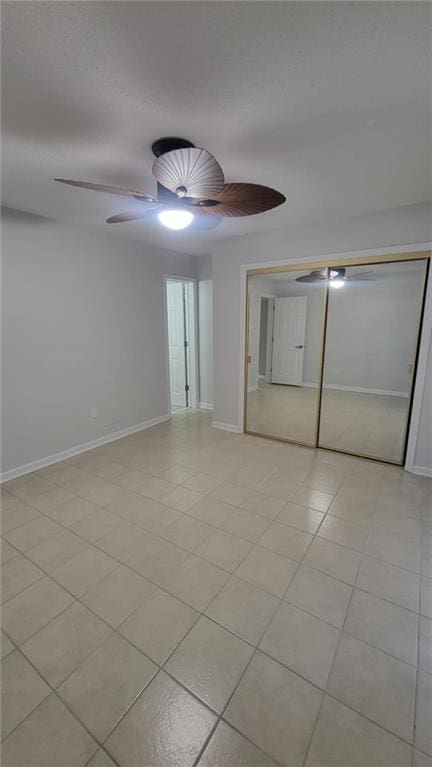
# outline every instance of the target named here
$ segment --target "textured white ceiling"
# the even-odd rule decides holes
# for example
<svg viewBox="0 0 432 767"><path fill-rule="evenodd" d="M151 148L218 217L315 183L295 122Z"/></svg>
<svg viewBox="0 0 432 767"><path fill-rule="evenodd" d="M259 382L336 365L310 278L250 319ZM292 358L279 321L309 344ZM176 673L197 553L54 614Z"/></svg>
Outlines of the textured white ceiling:
<svg viewBox="0 0 432 767"><path fill-rule="evenodd" d="M3 204L86 226L102 227L107 216L134 207L128 200L56 185L51 179L56 176L129 186L154 194L151 142L162 135L182 135L213 153L225 169L226 181L248 181L273 186L287 195L287 203L279 209L251 218L225 221L217 231L206 234L168 233L155 224L118 224L116 234L192 252L207 252L215 239L431 200L430 129L430 65L431 4L419 2L154 2L3 2Z"/></svg>

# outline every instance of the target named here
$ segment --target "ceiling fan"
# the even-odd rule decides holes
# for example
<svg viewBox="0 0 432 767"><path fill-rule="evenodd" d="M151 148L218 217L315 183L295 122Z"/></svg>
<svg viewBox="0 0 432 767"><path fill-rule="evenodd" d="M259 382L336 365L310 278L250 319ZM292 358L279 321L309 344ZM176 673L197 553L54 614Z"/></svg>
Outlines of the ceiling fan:
<svg viewBox="0 0 432 767"><path fill-rule="evenodd" d="M221 223L223 218L249 216L269 210L285 202L285 196L273 189L262 185L246 183L225 183L223 171L216 159L206 150L196 147L186 139L167 137L155 141L151 148L156 158L152 167L152 172L157 182L157 198L139 191L94 183L56 178L55 181L77 187L135 199L141 204L133 210L114 215L107 219L107 223L116 223L150 219L157 215L160 222L166 227L177 230L185 228L193 223L192 230L207 230L215 228Z"/></svg>
<svg viewBox="0 0 432 767"><path fill-rule="evenodd" d="M329 267L329 280L331 286L337 288L341 287L348 282L374 281L374 277L366 276L374 272L370 271L363 272L357 276L347 274L347 270L346 267ZM328 280L326 268L313 270L308 274L296 278L295 281L302 283L317 283Z"/></svg>

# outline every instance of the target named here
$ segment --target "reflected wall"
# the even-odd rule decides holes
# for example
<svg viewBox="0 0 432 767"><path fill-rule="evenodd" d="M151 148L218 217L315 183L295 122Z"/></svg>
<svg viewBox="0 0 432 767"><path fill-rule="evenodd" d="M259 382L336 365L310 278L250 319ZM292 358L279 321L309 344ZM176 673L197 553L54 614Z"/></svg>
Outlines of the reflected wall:
<svg viewBox="0 0 432 767"><path fill-rule="evenodd" d="M346 278L334 287L330 279L325 344L323 386L319 438L320 446L399 463L403 461L413 378L416 360L418 333L426 270L426 261L418 261L346 267Z"/></svg>

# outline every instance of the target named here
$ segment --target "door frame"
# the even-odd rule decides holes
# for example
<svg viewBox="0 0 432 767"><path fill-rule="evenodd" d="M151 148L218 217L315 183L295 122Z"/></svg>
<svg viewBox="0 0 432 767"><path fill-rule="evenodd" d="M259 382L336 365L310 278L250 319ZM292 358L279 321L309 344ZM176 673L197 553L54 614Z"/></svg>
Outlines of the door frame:
<svg viewBox="0 0 432 767"><path fill-rule="evenodd" d="M328 308L329 286L327 282L324 304L324 313L322 327L319 397L314 444L307 444L284 438L255 432L247 429L247 398L250 294L249 286L251 277L266 274L322 268L329 268L333 266L355 266L415 260L424 260L426 264L425 277L420 302L414 365L409 396L409 405L407 414L405 440L402 460L400 464L387 460L357 453L351 453L334 448L319 448L392 465L412 467L415 446L419 425L419 408L425 382L426 359L429 343L425 340L423 331L429 327L432 308L432 278L430 266L432 254L429 243L409 248L406 252L397 247L338 254L280 262L275 262L271 265L252 264L243 266L241 276L242 304L246 309L242 313L243 364L241 368L240 391L240 412L243 412L243 432L248 434L318 449L319 432L321 413L326 332Z"/></svg>
<svg viewBox="0 0 432 767"><path fill-rule="evenodd" d="M262 299L265 299L269 301L273 301L273 308L274 306L274 301L276 297L274 294L266 293L261 291L256 294L256 297L259 303L259 309L257 315L257 322L258 328L256 344L257 364L257 386L258 388L259 376L259 357L260 335L261 313L262 303ZM267 338L266 361L266 369L265 378L267 383L268 363L269 355L268 342L270 325L268 316L267 327ZM271 326L271 335L273 335L273 323ZM269 372L271 372L271 354L270 357L270 368Z"/></svg>
<svg viewBox="0 0 432 767"><path fill-rule="evenodd" d="M194 277L189 277L167 274L163 276L165 344L167 395L170 417L172 416L171 409L170 374L169 342L168 329L167 282L179 282L189 287L189 297L192 301L186 316L186 329L188 345L186 376L187 381L189 385L189 404L185 407L197 408L199 399L198 392L198 351L197 347L198 335L197 292L197 279Z"/></svg>
<svg viewBox="0 0 432 767"><path fill-rule="evenodd" d="M266 383L271 383L272 369L273 345L274 322L275 304L275 296L266 296L264 297L268 302L267 328L266 351L266 357L265 380Z"/></svg>

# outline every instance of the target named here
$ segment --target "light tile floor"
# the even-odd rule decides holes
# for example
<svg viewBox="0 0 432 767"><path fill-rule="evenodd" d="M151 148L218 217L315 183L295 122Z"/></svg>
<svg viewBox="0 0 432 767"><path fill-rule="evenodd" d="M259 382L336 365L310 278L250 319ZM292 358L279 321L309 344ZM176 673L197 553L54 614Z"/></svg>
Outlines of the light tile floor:
<svg viewBox="0 0 432 767"><path fill-rule="evenodd" d="M320 445L345 451L400 463L402 458L409 399L405 397L373 394L339 390L323 390L320 430ZM314 388L276 385L260 381L257 389L248 393L247 416L247 427L249 431L280 437L307 444L314 444L318 404L318 390Z"/></svg>
<svg viewBox="0 0 432 767"><path fill-rule="evenodd" d="M341 455L210 429L210 413L184 410L167 423L3 484L2 593L3 767L371 767L432 767L432 481L411 475L398 468Z"/></svg>

